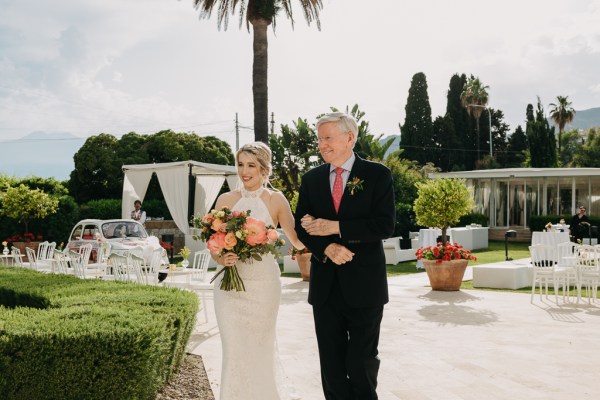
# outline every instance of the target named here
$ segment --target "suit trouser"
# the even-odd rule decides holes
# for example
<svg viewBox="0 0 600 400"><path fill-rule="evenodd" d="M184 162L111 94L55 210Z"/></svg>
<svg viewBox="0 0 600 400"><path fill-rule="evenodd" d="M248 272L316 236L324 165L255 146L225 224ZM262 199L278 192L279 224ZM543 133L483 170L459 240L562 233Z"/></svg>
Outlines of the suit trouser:
<svg viewBox="0 0 600 400"><path fill-rule="evenodd" d="M336 278L329 297L325 304L317 307L312 306L319 351L322 385L326 400L369 400L378 398L376 393L377 377L380 363L377 350L380 332L380 325L383 314L383 306L360 308L352 308L345 301Z"/></svg>

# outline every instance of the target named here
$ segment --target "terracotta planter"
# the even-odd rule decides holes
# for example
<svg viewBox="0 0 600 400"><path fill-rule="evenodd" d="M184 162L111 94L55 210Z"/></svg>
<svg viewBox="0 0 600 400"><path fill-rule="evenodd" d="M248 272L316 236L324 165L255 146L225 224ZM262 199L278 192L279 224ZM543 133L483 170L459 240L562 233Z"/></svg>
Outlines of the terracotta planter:
<svg viewBox="0 0 600 400"><path fill-rule="evenodd" d="M445 291L456 291L460 290L461 283L469 260L460 259L460 260L443 261L437 264L436 260L423 260L425 267L432 289L432 290Z"/></svg>
<svg viewBox="0 0 600 400"><path fill-rule="evenodd" d="M295 256L296 258L303 281L309 281L310 279L310 270L311 262L310 264L311 253L306 253L299 255Z"/></svg>
<svg viewBox="0 0 600 400"><path fill-rule="evenodd" d="M34 241L30 242L15 242L11 245L19 249L22 256L23 256L22 260L25 262L29 262L25 248L27 247L31 248L37 255L38 248L41 242L37 241Z"/></svg>

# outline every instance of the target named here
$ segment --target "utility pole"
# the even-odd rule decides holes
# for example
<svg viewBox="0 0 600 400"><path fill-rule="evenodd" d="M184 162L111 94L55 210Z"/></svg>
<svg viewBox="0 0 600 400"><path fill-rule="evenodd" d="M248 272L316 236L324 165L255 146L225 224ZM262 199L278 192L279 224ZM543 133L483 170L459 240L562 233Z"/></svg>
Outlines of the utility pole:
<svg viewBox="0 0 600 400"><path fill-rule="evenodd" d="M236 111L235 121L236 147L236 153L239 149L239 125L238 118L238 114Z"/></svg>
<svg viewBox="0 0 600 400"><path fill-rule="evenodd" d="M274 135L274 123L275 125L274 116L274 112L272 112L271 117L271 122L270 120L271 126L271 135Z"/></svg>

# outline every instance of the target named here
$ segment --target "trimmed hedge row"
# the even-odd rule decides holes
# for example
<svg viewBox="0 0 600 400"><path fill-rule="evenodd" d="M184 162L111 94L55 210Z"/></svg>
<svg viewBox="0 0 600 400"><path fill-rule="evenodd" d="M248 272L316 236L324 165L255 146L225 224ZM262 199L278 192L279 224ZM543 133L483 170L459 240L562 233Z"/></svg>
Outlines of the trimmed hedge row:
<svg viewBox="0 0 600 400"><path fill-rule="evenodd" d="M198 297L192 292L126 283L95 280L84 280L65 275L45 274L20 268L0 267L0 399L155 399L158 391L166 383L181 361L185 351L185 347L193 329L198 308Z"/></svg>
<svg viewBox="0 0 600 400"><path fill-rule="evenodd" d="M556 224L562 219L564 219L567 225L571 223L572 215L543 215L541 216L532 216L528 217L528 225L531 232L538 231L543 231L546 224L549 222ZM589 219L592 226L600 226L600 218L595 216L588 216Z"/></svg>

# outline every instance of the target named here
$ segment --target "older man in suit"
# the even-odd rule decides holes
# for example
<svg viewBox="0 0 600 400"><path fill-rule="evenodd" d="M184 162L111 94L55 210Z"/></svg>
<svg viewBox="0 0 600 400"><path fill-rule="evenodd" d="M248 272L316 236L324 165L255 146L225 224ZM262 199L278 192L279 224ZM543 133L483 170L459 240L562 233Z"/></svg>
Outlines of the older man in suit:
<svg viewBox="0 0 600 400"><path fill-rule="evenodd" d="M303 176L296 211L296 228L299 238L312 253L308 302L312 305L320 359L322 385L326 399L377 399L376 389L379 366L378 345L384 303L388 302L387 276L382 240L392 235L395 222L394 196L390 169L381 164L364 160L353 152L358 133L357 122L346 114L337 112L324 115L317 123L319 149L325 163L309 171Z"/></svg>

